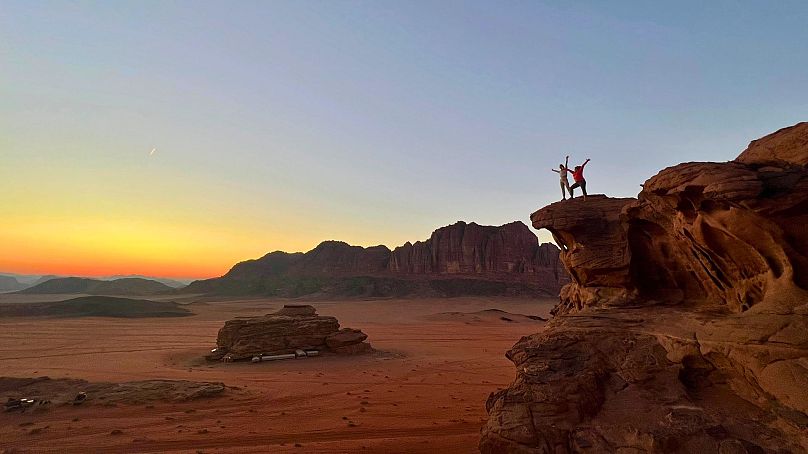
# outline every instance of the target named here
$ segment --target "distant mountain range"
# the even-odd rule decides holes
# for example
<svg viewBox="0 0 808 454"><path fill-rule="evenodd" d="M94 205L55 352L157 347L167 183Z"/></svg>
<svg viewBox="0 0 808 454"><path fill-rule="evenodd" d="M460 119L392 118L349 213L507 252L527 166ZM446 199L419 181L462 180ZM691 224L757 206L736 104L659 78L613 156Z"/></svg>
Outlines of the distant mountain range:
<svg viewBox="0 0 808 454"><path fill-rule="evenodd" d="M20 282L14 277L10 276L0 275L0 292L15 291L20 290L26 287L26 285Z"/></svg>
<svg viewBox="0 0 808 454"><path fill-rule="evenodd" d="M150 280L162 283L170 287L177 288L181 288L186 286L194 280L179 280L159 277L155 277L142 275L115 275L99 278L105 280L115 280L127 278L138 278L143 279Z"/></svg>
<svg viewBox="0 0 808 454"><path fill-rule="evenodd" d="M108 281L96 279L73 277L50 279L38 284L20 291L19 293L28 294L78 294L101 295L149 295L173 292L174 288L153 280L138 278L125 278Z"/></svg>
<svg viewBox="0 0 808 454"><path fill-rule="evenodd" d="M551 243L539 244L538 239L524 223L518 221L500 226L485 226L461 221L435 230L428 240L405 244L392 250L385 246L361 247L338 241L325 241L306 253L272 252L258 259L244 261L233 266L228 273L218 278L194 281L187 286L176 280L138 276L112 276L100 279L76 277L42 276L0 276L0 291L15 291L26 294L74 294L135 296L177 292L213 295L253 295L291 297L347 297L509 295L555 296L570 279L559 259L559 249Z"/></svg>
<svg viewBox="0 0 808 454"><path fill-rule="evenodd" d="M0 292L12 292L34 287L53 279L64 279L69 276L48 275L24 275L9 273L4 273L0 275ZM144 280L155 281L175 289L187 286L193 280L180 280L158 277L154 277L139 275L114 275L105 277L93 278L77 277L73 276L72 278L90 279L96 281L116 281L122 279L136 278Z"/></svg>
<svg viewBox="0 0 808 454"><path fill-rule="evenodd" d="M194 314L175 302L155 301L104 296L84 296L62 301L4 304L0 305L0 317L19 317L42 316L65 317L116 317L131 318L154 317L175 317L190 316Z"/></svg>
<svg viewBox="0 0 808 454"><path fill-rule="evenodd" d="M559 249L550 243L540 244L537 238L525 224L517 221L500 226L483 226L473 223L459 222L436 230L428 240L405 244L392 250L384 246L363 248L338 241L325 241L307 253L272 252L258 259L238 263L222 277L192 282L183 292L222 295L261 295L290 297L309 296L343 297L425 295L441 296L482 295L557 295L560 287L570 280L559 260Z"/></svg>

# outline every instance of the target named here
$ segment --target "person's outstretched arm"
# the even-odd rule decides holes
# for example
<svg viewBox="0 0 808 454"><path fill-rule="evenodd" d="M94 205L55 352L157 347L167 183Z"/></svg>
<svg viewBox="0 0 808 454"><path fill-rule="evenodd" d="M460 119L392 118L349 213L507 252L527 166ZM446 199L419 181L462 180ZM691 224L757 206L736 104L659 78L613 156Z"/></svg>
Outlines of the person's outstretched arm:
<svg viewBox="0 0 808 454"><path fill-rule="evenodd" d="M551 169L553 172L560 173L560 171L556 169Z"/></svg>
<svg viewBox="0 0 808 454"><path fill-rule="evenodd" d="M564 164L565 169L568 169L569 167L568 163L569 159L569 155L567 155L565 159L565 166Z"/></svg>
<svg viewBox="0 0 808 454"><path fill-rule="evenodd" d="M590 160L588 157L584 163L583 163L581 167L583 168Z"/></svg>

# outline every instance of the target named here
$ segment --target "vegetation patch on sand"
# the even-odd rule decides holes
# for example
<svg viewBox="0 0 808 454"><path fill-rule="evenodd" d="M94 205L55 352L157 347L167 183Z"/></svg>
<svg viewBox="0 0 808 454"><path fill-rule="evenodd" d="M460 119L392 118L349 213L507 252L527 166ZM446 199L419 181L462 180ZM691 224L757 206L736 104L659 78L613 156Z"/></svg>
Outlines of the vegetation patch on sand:
<svg viewBox="0 0 808 454"><path fill-rule="evenodd" d="M93 316L102 317L139 318L150 317L179 317L196 315L176 302L156 301L104 296L87 296L54 302L20 303L0 305L0 317L41 316L70 317L89 317Z"/></svg>

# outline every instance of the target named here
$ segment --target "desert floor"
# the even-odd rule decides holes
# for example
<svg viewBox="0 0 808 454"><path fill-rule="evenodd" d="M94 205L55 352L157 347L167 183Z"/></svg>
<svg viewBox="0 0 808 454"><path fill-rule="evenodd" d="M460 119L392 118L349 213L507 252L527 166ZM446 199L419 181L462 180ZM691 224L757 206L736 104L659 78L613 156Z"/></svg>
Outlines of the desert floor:
<svg viewBox="0 0 808 454"><path fill-rule="evenodd" d="M214 346L217 332L227 318L268 313L282 307L283 300L207 300L188 305L197 316L181 318L122 319L104 318L0 318L0 376L68 378L115 382L150 379L181 379L222 382L231 387L223 396L182 403L156 402L139 405L97 406L62 406L26 413L0 413L0 451L101 453L136 452L301 452L474 453L485 416L486 396L512 381L515 368L503 355L522 336L536 332L543 322L517 317L511 323L490 312L479 316L442 313L451 312L472 313L487 309L547 317L555 299L456 298L442 299L311 302L321 315L335 315L342 326L363 329L377 353L353 357L322 357L266 363L208 364L201 357ZM0 303L65 299L64 296L32 297L0 294ZM175 300L185 302L199 300L189 297Z"/></svg>

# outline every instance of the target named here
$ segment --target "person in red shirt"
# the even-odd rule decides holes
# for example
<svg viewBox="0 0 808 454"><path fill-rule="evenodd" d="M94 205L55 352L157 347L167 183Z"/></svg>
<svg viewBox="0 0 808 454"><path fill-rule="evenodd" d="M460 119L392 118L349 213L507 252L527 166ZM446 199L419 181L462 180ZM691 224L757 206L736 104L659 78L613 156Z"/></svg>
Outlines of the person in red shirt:
<svg viewBox="0 0 808 454"><path fill-rule="evenodd" d="M572 173L575 182L570 188L572 191L576 188L580 187L583 193L584 200L586 200L587 193L586 188L586 181L583 175L584 166L590 161L589 157L582 165L575 167Z"/></svg>

